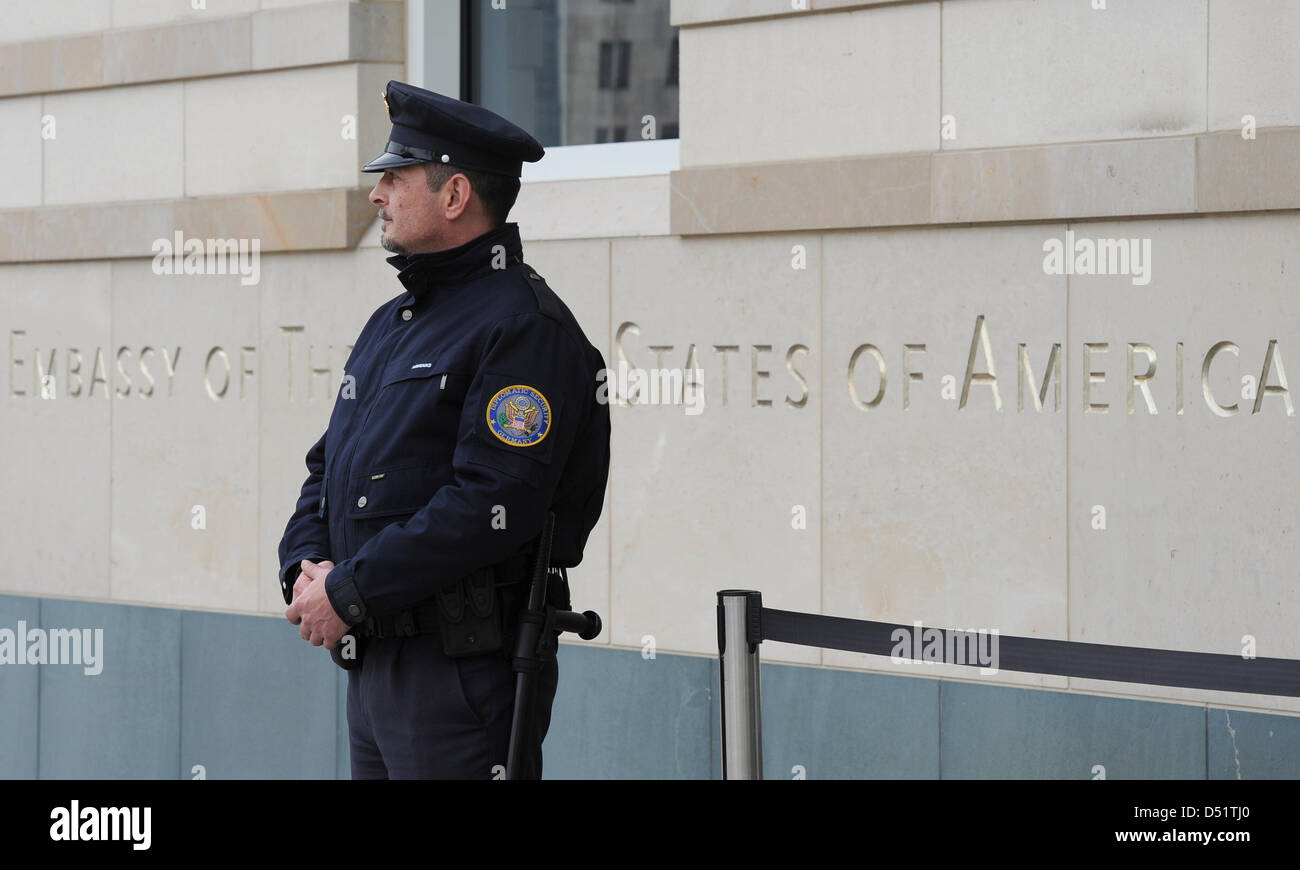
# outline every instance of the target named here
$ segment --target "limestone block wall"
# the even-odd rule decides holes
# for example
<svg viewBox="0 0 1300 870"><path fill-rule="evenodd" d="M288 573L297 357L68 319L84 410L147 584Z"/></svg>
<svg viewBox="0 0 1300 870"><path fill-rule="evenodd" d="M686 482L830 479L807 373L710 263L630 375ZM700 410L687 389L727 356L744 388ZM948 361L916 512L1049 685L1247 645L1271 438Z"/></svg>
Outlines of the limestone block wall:
<svg viewBox="0 0 1300 870"><path fill-rule="evenodd" d="M731 408L716 402L698 422L636 428L640 444L677 443L672 427L708 428L714 452L732 451L741 464L725 473L706 460L701 478L726 477L725 510L701 514L694 553L658 552L669 569L627 578L659 601L648 575L682 577L726 522L754 531L746 546L718 547L777 607L1103 643L1296 658L1300 647L1289 627L1297 613L1294 499L1297 422L1284 364L1300 337L1293 279L1286 274L1298 226L1296 9L1279 2L1044 3L1031 0L955 0L895 4L813 3L675 3L673 20L682 27L682 169L673 173L672 230L694 269L676 305L632 304L631 311L656 325L636 340L713 349L731 343ZM825 651L820 663L1087 691L1299 710L1293 700L914 665ZM701 328L719 296L740 309L712 334ZM816 538L791 528L790 511L806 502ZM706 649L708 625L675 625ZM768 653L807 661L805 648ZM666 321L689 307L691 320Z"/></svg>

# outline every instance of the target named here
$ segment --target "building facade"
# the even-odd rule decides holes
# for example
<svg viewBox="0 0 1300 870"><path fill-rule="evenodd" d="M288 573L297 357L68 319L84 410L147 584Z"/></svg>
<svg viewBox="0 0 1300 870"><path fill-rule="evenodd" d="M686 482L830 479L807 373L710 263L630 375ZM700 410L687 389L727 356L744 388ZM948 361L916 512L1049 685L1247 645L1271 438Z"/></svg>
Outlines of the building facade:
<svg viewBox="0 0 1300 870"><path fill-rule="evenodd" d="M1300 372L1300 8L1283 0L772 0L376 2L270 0L3 0L0 16L0 327L3 331L0 652L0 775L8 777L330 777L347 775L342 672L283 621L275 549L305 474L303 456L326 424L350 345L372 309L398 293L359 166L382 149L389 127L379 92L391 78L478 100L538 134L549 154L527 170L516 210L526 258L565 300L610 364L614 456L606 507L572 580L575 607L600 612L606 629L595 641L566 640L546 763L547 777L718 777L716 590L743 586L784 610L1130 646L1298 660L1300 429L1285 366ZM1300 777L1300 698L1169 688L970 668L764 643L765 761L767 777ZM17 661L23 633L48 643L44 665Z"/></svg>

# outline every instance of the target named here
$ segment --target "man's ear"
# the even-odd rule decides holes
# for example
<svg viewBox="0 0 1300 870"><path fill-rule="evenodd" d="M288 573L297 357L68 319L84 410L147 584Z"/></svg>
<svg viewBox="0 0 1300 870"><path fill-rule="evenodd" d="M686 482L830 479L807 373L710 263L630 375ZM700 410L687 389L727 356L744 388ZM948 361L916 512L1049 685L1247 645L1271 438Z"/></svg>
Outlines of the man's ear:
<svg viewBox="0 0 1300 870"><path fill-rule="evenodd" d="M458 173L448 179L449 195L453 197L455 212L447 216L450 218L457 218L469 212L474 198L472 187L467 177L462 174Z"/></svg>

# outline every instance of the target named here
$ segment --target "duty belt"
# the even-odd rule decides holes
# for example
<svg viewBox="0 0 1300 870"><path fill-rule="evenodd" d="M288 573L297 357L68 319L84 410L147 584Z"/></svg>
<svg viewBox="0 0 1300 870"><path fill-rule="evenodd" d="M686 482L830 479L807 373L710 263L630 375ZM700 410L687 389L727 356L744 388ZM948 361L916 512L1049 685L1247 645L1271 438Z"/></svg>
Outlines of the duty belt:
<svg viewBox="0 0 1300 870"><path fill-rule="evenodd" d="M393 637L411 637L423 634L436 634L438 630L438 610L436 602L430 602L389 614L369 617L357 626L359 636L380 638Z"/></svg>
<svg viewBox="0 0 1300 870"><path fill-rule="evenodd" d="M439 630L439 614L437 600L431 600L396 612L369 617L356 625L355 630L358 637L371 638L390 638L437 634ZM519 556L495 566L495 574L499 578L494 585L499 590L505 587L516 587L528 579L522 572L527 568L529 556ZM550 573L555 579L567 582L566 572L558 566L551 566Z"/></svg>

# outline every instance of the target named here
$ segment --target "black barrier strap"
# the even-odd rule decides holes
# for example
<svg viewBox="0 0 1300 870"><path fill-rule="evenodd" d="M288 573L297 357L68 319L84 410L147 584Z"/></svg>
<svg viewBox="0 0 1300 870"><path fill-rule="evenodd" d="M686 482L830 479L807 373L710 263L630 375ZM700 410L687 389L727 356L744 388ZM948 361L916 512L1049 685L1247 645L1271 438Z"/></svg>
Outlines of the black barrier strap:
<svg viewBox="0 0 1300 870"><path fill-rule="evenodd" d="M746 613L747 617L746 624L746 639L748 646L748 652L752 653L763 640L762 625L762 609L761 593L757 591L751 591L747 593L748 599Z"/></svg>
<svg viewBox="0 0 1300 870"><path fill-rule="evenodd" d="M997 669L1113 681L1300 698L1300 661L1271 658L1245 659L1236 655L1162 650L1079 642L997 635ZM761 617L762 639L891 657L898 646L895 631L905 629L910 650L924 646L925 635L913 645L915 632L941 631L945 658L951 649L969 649L972 632L869 621L764 608ZM945 663L981 667L981 661L956 661L945 659Z"/></svg>

